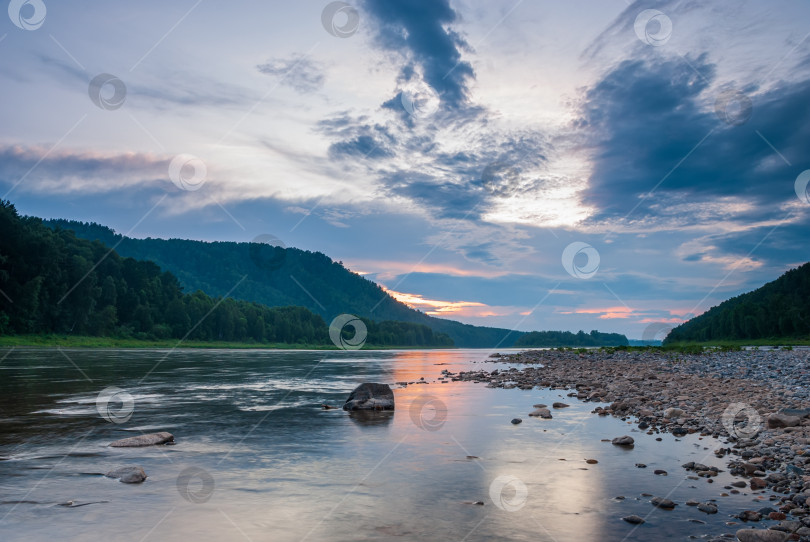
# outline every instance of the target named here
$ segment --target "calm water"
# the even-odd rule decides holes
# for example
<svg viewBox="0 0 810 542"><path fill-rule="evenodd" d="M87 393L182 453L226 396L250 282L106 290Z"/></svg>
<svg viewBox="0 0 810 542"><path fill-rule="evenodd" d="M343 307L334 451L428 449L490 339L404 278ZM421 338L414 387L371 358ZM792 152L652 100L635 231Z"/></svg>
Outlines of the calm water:
<svg viewBox="0 0 810 542"><path fill-rule="evenodd" d="M714 482L686 480L680 464L692 460L725 467L709 453L718 443L691 436L678 442L668 434L661 442L635 432L636 448L627 451L599 440L628 433L632 428L622 421L589 414L594 405L565 398L572 408L554 412L554 420L528 418L532 403L560 401L561 391L496 390L474 383L435 383L442 371L489 367L485 350L317 352L287 351L216 351L40 350L18 349L0 354L0 432L0 538L4 540L246 540L250 541L385 540L644 540L685 539L694 534L733 532L728 515L754 505L752 495L719 496L730 479L722 475ZM320 410L323 403L340 406L352 388L363 381L416 381L422 377L431 384L395 388L397 411L390 416L359 420L340 410ZM96 400L100 391L114 385L132 395L135 409L127 423L110 423L98 413ZM682 504L673 512L654 510L642 492L665 496L675 501L717 499L721 513L710 517ZM177 445L126 449L106 447L114 439L163 430L174 433ZM126 485L96 474L124 465L141 465L150 477L141 485ZM500 508L489 493L494 481L505 475L517 478L500 493ZM628 513L647 517L647 523L635 529L619 519ZM653 475L656 467L670 471L667 477ZM525 421L518 426L508 423L517 415ZM598 465L586 465L584 458L597 458ZM707 520L708 525L691 524L690 519ZM634 468L636 462L647 463L648 469Z"/></svg>

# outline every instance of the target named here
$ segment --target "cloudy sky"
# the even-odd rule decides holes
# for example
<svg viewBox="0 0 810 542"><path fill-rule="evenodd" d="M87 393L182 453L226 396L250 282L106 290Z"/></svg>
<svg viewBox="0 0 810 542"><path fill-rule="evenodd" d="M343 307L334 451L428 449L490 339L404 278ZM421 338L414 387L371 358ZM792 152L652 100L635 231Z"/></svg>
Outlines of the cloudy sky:
<svg viewBox="0 0 810 542"><path fill-rule="evenodd" d="M639 339L651 324L675 323L765 282L810 259L807 239L810 210L806 191L810 165L810 5L805 2L585 1L354 0L348 3L188 0L139 2L12 0L0 27L0 197L11 200L23 214L100 222L130 236L245 241L270 233L290 246L322 252L376 281L420 310L472 323L514 328L618 331Z"/></svg>

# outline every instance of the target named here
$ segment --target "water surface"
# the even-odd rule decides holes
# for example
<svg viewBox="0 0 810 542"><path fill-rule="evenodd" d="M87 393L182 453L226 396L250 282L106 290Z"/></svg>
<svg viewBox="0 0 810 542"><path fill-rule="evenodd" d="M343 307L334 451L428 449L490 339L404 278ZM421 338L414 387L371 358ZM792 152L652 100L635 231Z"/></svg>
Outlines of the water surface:
<svg viewBox="0 0 810 542"><path fill-rule="evenodd" d="M625 421L591 415L594 404L579 403L560 390L491 390L482 384L438 381L443 369L454 371L495 367L484 350L321 352L317 351L83 350L19 349L0 351L0 437L0 539L5 540L247 540L251 541L356 540L638 540L679 539L734 530L723 523L744 508L759 508L751 494L720 496L730 478L723 474L712 483L686 479L681 464L691 460L724 467L710 452L720 444L693 435L680 440L664 434L661 441L634 431ZM397 409L392 415L358 418L338 410L322 410L320 404L341 405L354 386L366 381L391 383L395 390ZM126 391L134 400L134 411L126 423L110 423L97 410L98 393L112 385ZM159 430L174 433L177 445L127 449L107 447L112 440ZM645 492L683 501L717 499L721 513L710 517L682 504L673 512L653 509ZM97 475L124 465L141 465L150 476L144 484L128 485ZM573 406L555 411L553 421L528 418L532 404L562 400ZM601 441L628 433L637 439L631 451ZM633 513L646 518L647 522L636 529L619 518ZM495 480L514 480L500 492L490 493ZM397 382L417 382L423 377L429 384L394 386ZM669 476L654 476L653 469L667 469ZM509 422L516 416L525 420L517 426Z"/></svg>

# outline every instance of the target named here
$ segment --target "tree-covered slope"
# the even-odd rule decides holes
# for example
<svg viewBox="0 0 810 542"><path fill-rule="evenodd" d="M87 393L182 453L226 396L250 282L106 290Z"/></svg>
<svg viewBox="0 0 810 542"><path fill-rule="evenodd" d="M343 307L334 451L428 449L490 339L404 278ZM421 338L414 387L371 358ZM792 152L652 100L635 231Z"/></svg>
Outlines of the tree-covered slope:
<svg viewBox="0 0 810 542"><path fill-rule="evenodd" d="M690 320L673 329L665 340L665 344L684 342L698 342L732 340L806 338L810 333L810 262L786 273L776 280L766 284L757 290L731 298L701 315Z"/></svg>
<svg viewBox="0 0 810 542"><path fill-rule="evenodd" d="M59 220L45 221L52 228L73 230L81 238L100 241L125 256L153 261L176 276L187 291L201 290L214 297L229 294L235 298L275 306L304 306L329 322L339 314L348 313L377 321L385 320L425 324L435 332L448 334L457 347L511 347L523 333L504 329L474 326L432 317L413 309L391 297L376 284L351 271L321 253L289 248L274 247L259 243L207 242L173 239L137 239L121 236L109 228L96 224Z"/></svg>
<svg viewBox="0 0 810 542"><path fill-rule="evenodd" d="M321 316L301 306L269 307L258 303L219 296L212 297L199 290L187 295L175 276L151 262L121 257L101 242L77 238L71 230L46 227L39 218L21 217L11 203L0 200L0 334L35 334L52 333L82 335L130 337L138 339L180 339L322 345L331 344L328 327ZM407 346L452 346L450 338L420 324L366 320L367 342L374 345ZM354 337L352 328L343 330L347 339Z"/></svg>

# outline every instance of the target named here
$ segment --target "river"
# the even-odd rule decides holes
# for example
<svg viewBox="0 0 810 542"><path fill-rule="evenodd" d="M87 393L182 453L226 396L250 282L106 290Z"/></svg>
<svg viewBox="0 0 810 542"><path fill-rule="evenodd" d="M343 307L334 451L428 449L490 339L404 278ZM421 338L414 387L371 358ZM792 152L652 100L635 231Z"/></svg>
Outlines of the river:
<svg viewBox="0 0 810 542"><path fill-rule="evenodd" d="M680 465L691 460L724 467L710 452L720 444L693 434L678 440L667 433L658 441L620 420L591 414L594 403L582 403L558 390L489 389L483 384L439 381L443 372L509 366L489 360L487 350L357 351L211 350L102 350L18 349L0 350L0 540L239 541L494 540L605 541L678 539L732 531L727 513L708 516L682 504L673 511L653 509L645 492L677 501L717 499L725 510L758 507L746 493L719 496L731 479L724 472L712 483L687 479ZM354 417L339 409L322 410L322 403L340 407L352 389L361 382L386 382L394 387L397 410L388 416ZM111 440L165 430L175 435L175 445L143 448L108 448ZM129 485L99 475L118 466L141 465L149 476L143 484ZM552 421L527 417L533 404L564 401L572 406L554 410ZM636 437L634 449L622 449L602 440L626 434ZM647 519L637 527L620 520L633 513ZM427 383L400 387L396 382L417 382L423 377ZM666 469L668 476L654 476L653 469Z"/></svg>

